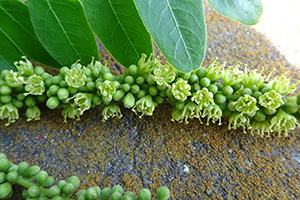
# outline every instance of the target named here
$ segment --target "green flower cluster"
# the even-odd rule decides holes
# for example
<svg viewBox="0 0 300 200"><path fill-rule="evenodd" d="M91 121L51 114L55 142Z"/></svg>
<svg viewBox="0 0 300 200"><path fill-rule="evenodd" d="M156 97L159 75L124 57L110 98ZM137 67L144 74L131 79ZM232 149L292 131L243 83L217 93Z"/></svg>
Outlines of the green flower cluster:
<svg viewBox="0 0 300 200"><path fill-rule="evenodd" d="M37 166L29 166L27 162L22 162L17 165L8 160L5 154L0 153L0 199L7 199L11 197L13 193L12 183L18 184L26 188L21 195L27 200L71 200L71 196L74 194L75 190L80 184L80 180L75 176L71 176L67 181L63 180L58 181L56 185L54 185L54 178L48 175L46 171L42 170ZM102 200L135 200L136 198L135 194L129 191L123 194L123 188L117 184L112 189L108 188L104 188L102 192L98 186L92 187L86 190L82 189L77 192L76 200L97 200L100 196ZM156 195L159 200L167 200L169 197L169 191L167 187L160 187L157 191ZM151 200L151 194L148 189L143 189L138 192L137 200Z"/></svg>
<svg viewBox="0 0 300 200"><path fill-rule="evenodd" d="M40 119L39 104L45 102L50 109L61 108L65 122L69 118L79 120L81 115L87 110L96 106L102 107L103 121L115 116L122 118L120 107L121 103L125 108L130 109L140 117L152 115L157 105L168 99L174 107L172 114L172 121L188 123L189 119L197 118L202 124L202 118L207 118L207 124L211 121L220 125L223 117L229 117L228 129L243 128L244 132L256 133L261 136L268 135L272 132L278 132L278 136L287 136L289 131L299 125L296 119L300 119L299 107L300 97L286 98L284 96L294 92L298 83L292 85L289 79L283 75L270 80L270 75L266 77L262 75L262 71L248 70L246 65L244 71L240 70L240 62L234 67L221 65L215 60L207 69L202 67L190 73L183 73L178 71L169 64L162 65L158 59L147 58L144 54L136 65L129 66L125 73L117 77L110 73L110 69L97 61L93 61L86 67L77 62L70 67L61 67L60 74L53 76L45 72L42 67L33 68L32 64L26 59L16 64L18 71L16 72L5 70L1 71L0 84L0 119L8 119L8 125L16 121L19 117L18 108L27 107L26 114L28 121Z"/></svg>

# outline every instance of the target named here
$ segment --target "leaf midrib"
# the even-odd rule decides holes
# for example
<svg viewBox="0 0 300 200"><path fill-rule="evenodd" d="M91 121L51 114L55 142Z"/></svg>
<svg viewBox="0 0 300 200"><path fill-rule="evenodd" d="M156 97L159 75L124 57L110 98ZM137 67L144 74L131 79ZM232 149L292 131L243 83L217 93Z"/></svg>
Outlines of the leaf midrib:
<svg viewBox="0 0 300 200"><path fill-rule="evenodd" d="M70 45L73 49L77 55L80 59L81 61L82 59L79 53L74 46L65 30L63 26L60 22L60 21L57 16L52 7L49 1L50 0L47 0L47 5L48 3L49 8L53 14L62 30L64 33L66 37L69 42Z"/></svg>
<svg viewBox="0 0 300 200"><path fill-rule="evenodd" d="M135 47L134 49L134 45L128 35L125 28L123 27L121 22L120 21L116 11L115 10L112 4L111 0L108 0L110 6L118 22L118 23L123 31L131 46L136 54L137 55L139 55L136 49Z"/></svg>
<svg viewBox="0 0 300 200"><path fill-rule="evenodd" d="M179 34L181 42L183 43L185 50L185 52L187 52L188 59L190 63L192 63L190 55L187 47L182 36L181 32L176 19L173 13L171 5L170 5L168 0L166 0L167 5L170 12L173 20L175 24L175 26Z"/></svg>

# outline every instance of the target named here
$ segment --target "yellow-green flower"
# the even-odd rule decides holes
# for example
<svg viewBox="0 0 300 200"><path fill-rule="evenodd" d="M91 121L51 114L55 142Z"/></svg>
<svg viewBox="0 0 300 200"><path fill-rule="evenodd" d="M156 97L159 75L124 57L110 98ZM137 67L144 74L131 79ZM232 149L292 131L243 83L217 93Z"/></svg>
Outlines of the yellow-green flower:
<svg viewBox="0 0 300 200"><path fill-rule="evenodd" d="M176 82L172 84L172 88L171 91L175 99L182 102L186 100L188 96L192 95L191 94L190 89L191 91L191 86L187 83L189 82L180 78L176 81Z"/></svg>

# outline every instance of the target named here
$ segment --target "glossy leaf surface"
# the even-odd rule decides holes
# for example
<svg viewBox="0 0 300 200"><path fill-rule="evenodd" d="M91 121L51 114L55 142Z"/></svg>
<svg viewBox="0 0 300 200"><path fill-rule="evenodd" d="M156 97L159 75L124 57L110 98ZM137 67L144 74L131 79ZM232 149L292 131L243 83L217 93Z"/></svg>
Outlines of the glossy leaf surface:
<svg viewBox="0 0 300 200"><path fill-rule="evenodd" d="M246 25L253 25L257 23L261 15L263 10L263 6L262 5L261 0L208 0L208 1L216 11L225 16L231 19L239 22Z"/></svg>
<svg viewBox="0 0 300 200"><path fill-rule="evenodd" d="M96 34L103 44L116 60L124 66L127 67L137 62L143 53L147 54L149 56L153 51L151 37L143 24L134 4L132 0L81 0L89 23Z"/></svg>
<svg viewBox="0 0 300 200"><path fill-rule="evenodd" d="M201 65L205 54L206 40L206 27L203 8L203 4L202 0L134 0L135 3L141 17L145 25L160 49L168 61L176 68L181 71L188 72L198 69Z"/></svg>
<svg viewBox="0 0 300 200"><path fill-rule="evenodd" d="M89 64L94 56L96 60L99 60L98 50L94 35L88 23L84 14L83 9L79 0L28 0L28 7L35 32L40 41L48 52L63 66L69 66L77 60L80 59L84 65Z"/></svg>

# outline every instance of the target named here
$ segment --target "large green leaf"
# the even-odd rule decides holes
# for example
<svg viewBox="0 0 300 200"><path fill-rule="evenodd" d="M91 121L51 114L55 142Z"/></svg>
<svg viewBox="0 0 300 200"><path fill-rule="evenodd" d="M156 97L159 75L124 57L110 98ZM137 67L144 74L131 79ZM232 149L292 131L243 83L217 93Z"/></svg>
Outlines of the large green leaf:
<svg viewBox="0 0 300 200"><path fill-rule="evenodd" d="M147 54L149 57L153 50L151 37L143 24L132 0L81 0L89 23L96 34L103 44L117 61L126 67L137 62L143 53Z"/></svg>
<svg viewBox="0 0 300 200"><path fill-rule="evenodd" d="M22 55L29 57L35 60L54 67L58 67L59 63L55 60L49 54L40 43L35 34L31 22L27 5L22 2L18 0L0 0L0 24L1 44L0 55L1 63L0 70L4 69L11 69L15 70L14 61L20 60Z"/></svg>
<svg viewBox="0 0 300 200"><path fill-rule="evenodd" d="M246 25L253 25L257 23L261 15L263 10L263 6L262 5L261 0L208 0L208 1L216 11L225 16L231 19L239 22Z"/></svg>
<svg viewBox="0 0 300 200"><path fill-rule="evenodd" d="M181 71L188 72L197 69L201 66L205 54L206 40L206 28L202 0L134 0L139 13L145 25L160 49L168 61L176 68Z"/></svg>
<svg viewBox="0 0 300 200"><path fill-rule="evenodd" d="M69 66L77 60L80 59L82 63L86 65L91 62L92 57L99 61L98 49L94 35L88 23L84 14L83 9L79 0L28 0L28 6L33 26L37 36L43 45L52 56L62 65Z"/></svg>
<svg viewBox="0 0 300 200"><path fill-rule="evenodd" d="M14 45L14 42L9 39L9 37L2 32L4 31L0 31L0 71L1 71L5 69L16 71L17 69L13 64L15 61L20 60L23 53L21 53L21 50L17 47L19 46Z"/></svg>

